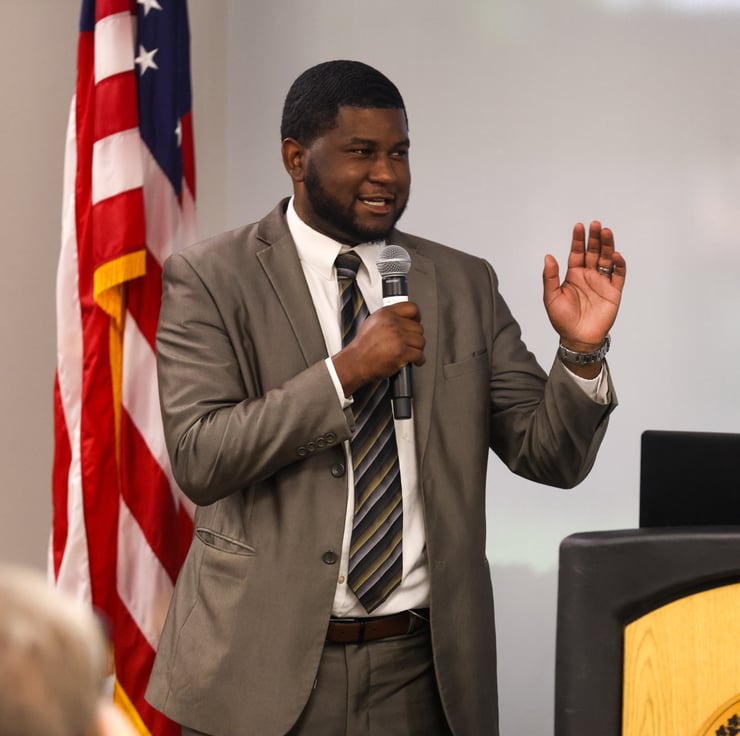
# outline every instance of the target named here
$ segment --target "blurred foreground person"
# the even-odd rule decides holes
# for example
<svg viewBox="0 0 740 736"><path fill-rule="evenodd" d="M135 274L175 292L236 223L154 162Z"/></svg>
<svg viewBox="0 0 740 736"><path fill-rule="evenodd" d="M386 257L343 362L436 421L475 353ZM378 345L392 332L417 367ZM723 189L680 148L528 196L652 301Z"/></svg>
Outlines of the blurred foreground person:
<svg viewBox="0 0 740 736"><path fill-rule="evenodd" d="M40 573L26 568L0 565L0 736L130 736L136 732L112 703L102 699L102 689L107 667L107 642L101 625L89 607L51 587Z"/></svg>

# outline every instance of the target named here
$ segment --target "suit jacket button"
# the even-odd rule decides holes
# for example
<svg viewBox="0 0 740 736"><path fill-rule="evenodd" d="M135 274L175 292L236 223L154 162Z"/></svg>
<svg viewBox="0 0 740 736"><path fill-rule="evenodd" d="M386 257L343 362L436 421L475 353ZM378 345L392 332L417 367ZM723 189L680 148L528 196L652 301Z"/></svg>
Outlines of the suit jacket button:
<svg viewBox="0 0 740 736"><path fill-rule="evenodd" d="M330 550L326 552L322 555L322 560L326 565L331 565L335 564L338 560L338 556L335 552Z"/></svg>
<svg viewBox="0 0 740 736"><path fill-rule="evenodd" d="M324 435L326 442L331 443L335 442L336 440L336 434L332 432L329 432Z"/></svg>
<svg viewBox="0 0 740 736"><path fill-rule="evenodd" d="M302 446L297 449L297 453L300 457L304 457L306 454L307 456L308 450L303 446Z"/></svg>
<svg viewBox="0 0 740 736"><path fill-rule="evenodd" d="M331 468L331 473L333 477L337 478L344 477L346 469L344 463L334 463Z"/></svg>

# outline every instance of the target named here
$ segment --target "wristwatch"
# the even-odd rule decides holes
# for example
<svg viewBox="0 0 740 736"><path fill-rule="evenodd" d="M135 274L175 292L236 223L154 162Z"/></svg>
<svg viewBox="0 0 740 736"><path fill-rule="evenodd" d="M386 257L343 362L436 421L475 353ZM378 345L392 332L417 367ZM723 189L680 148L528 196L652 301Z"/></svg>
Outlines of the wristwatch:
<svg viewBox="0 0 740 736"><path fill-rule="evenodd" d="M558 355L561 360L567 363L582 366L586 366L603 360L607 353L610 347L611 339L609 334L607 334L600 348L595 351L584 353L571 350L560 344L558 351Z"/></svg>

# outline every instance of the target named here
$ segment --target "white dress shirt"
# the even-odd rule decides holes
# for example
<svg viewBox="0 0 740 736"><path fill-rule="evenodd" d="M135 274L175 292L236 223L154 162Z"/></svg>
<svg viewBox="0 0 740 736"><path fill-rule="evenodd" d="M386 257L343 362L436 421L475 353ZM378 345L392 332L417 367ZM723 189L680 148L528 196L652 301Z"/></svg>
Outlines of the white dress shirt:
<svg viewBox="0 0 740 736"><path fill-rule="evenodd" d="M374 616L394 613L412 608L426 607L429 603L429 574L425 546L425 537L416 459L413 417L406 420L394 420L401 477L403 513L403 571L401 585L373 612ZM336 354L342 349L339 289L334 262L341 251L347 247L309 227L296 213L291 197L286 213L288 227L295 243L320 324L329 356ZM336 592L331 615L338 617L364 617L368 614L347 583L350 545L354 510L354 482L349 442L345 442L348 489L347 510ZM362 260L356 280L370 313L382 307L382 282L375 264L383 243L359 244L353 248ZM606 403L606 383L602 375L590 381L570 374L594 400ZM351 401L345 397L330 356L325 363L337 390L338 399L345 408Z"/></svg>

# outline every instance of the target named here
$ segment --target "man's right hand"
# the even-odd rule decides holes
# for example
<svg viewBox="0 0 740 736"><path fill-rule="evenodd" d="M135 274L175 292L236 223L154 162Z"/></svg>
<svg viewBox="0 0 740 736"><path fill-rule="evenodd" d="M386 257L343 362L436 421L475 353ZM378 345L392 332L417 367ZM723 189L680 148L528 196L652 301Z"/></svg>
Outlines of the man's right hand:
<svg viewBox="0 0 740 736"><path fill-rule="evenodd" d="M371 314L362 324L355 338L344 348L332 357L335 369L347 398L363 385L386 378L396 373L406 364L423 365L426 359L423 352L425 345L424 332L418 307L414 302L402 302L379 309Z"/></svg>

